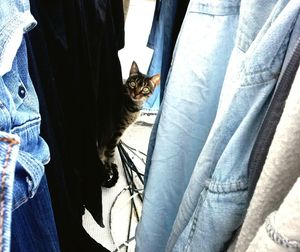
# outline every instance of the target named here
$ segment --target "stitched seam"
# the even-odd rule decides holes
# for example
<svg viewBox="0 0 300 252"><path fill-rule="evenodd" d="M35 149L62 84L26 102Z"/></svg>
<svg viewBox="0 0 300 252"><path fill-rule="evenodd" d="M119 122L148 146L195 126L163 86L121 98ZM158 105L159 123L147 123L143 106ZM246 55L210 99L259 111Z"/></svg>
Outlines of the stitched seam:
<svg viewBox="0 0 300 252"><path fill-rule="evenodd" d="M245 191L248 189L248 184L245 180L241 179L240 179L235 182L223 182L225 183L210 180L206 180L205 182L205 186L208 191L209 192L215 194L226 194L238 192Z"/></svg>
<svg viewBox="0 0 300 252"><path fill-rule="evenodd" d="M14 204L12 211L13 212L21 206L28 201L28 197L25 196L21 198L18 202Z"/></svg>
<svg viewBox="0 0 300 252"><path fill-rule="evenodd" d="M4 211L4 205L5 207L4 201L5 187L5 183L7 174L6 171L9 164L9 159L10 161L13 146L19 142L14 139L4 138L0 138L0 141L2 141L6 143L9 143L7 150L6 156L5 158L5 162L2 169L1 179L1 183L0 202L0 249L2 252L3 244L3 235Z"/></svg>
<svg viewBox="0 0 300 252"><path fill-rule="evenodd" d="M271 76L269 80L264 81L264 82L269 81L274 79L274 76L278 76L279 74L280 73L275 73L272 71L272 67L277 59L280 58L281 54L285 54L287 49L286 46L288 43L291 33L292 30L296 21L296 17L294 21L287 33L286 32L285 37L280 45L280 46L277 51L272 58L271 61L265 64L266 66L258 70L250 71L248 72L246 67L245 64L241 70L246 75L244 76L251 77L254 75L263 73L268 72ZM253 85L251 80L251 83L248 83L241 86L242 87L250 86L259 85L260 82L255 82L255 84Z"/></svg>
<svg viewBox="0 0 300 252"><path fill-rule="evenodd" d="M18 131L23 130L23 127L26 127L26 129L32 127L33 127L39 124L41 119L39 118L41 117L37 117L26 121L23 123L18 125L14 125L12 130L15 131L13 132L20 130Z"/></svg>
<svg viewBox="0 0 300 252"><path fill-rule="evenodd" d="M205 197L200 196L201 204L198 202L193 220L192 226L188 236L188 240L186 245L184 249L186 249L183 251L187 252L190 251L190 248L192 240L193 240L197 225L198 221L198 214L200 210L200 206L201 208L203 204L207 197L207 190L204 196Z"/></svg>
<svg viewBox="0 0 300 252"><path fill-rule="evenodd" d="M7 143L13 145L11 146L19 144L19 140L18 142L17 140L12 138L8 138L4 137L5 138L0 138L0 141L3 142Z"/></svg>
<svg viewBox="0 0 300 252"><path fill-rule="evenodd" d="M192 4L190 8L188 10L189 13L198 13L211 15L216 16L225 16L236 15L239 13L239 9L240 5L233 5L235 4L230 5L214 6L211 5L206 3L199 3L197 4Z"/></svg>

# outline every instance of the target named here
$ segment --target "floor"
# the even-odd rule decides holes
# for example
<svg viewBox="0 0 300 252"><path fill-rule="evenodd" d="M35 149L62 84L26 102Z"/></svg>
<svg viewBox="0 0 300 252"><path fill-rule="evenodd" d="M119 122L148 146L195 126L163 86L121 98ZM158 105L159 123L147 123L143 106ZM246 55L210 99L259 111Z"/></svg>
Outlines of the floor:
<svg viewBox="0 0 300 252"><path fill-rule="evenodd" d="M88 210L83 217L83 224L88 233L98 242L111 251L122 251L133 252L135 247L134 235L136 226L138 221L137 217L131 213L131 197L128 190L128 185L126 181L119 154L115 153L120 177L115 187L109 189L103 188L103 215L105 228L99 227L93 219ZM131 0L129 9L125 25L125 48L120 51L119 55L122 67L122 74L124 79L127 78L132 61L135 60L137 63L141 72L146 73L152 56L152 50L146 47L147 41L151 26L155 5L155 0ZM123 142L140 152L147 153L148 142L152 127L155 119L155 115L142 114L135 124L128 128L122 138ZM143 162L137 158L138 157L128 150L128 153L140 171L143 172L144 168ZM142 205L138 199L136 193L134 197L138 214L140 216ZM131 231L128 237L128 228L130 224L130 220L129 216L133 216L131 226ZM137 183L138 189L143 189L142 184ZM125 241L130 240L128 244ZM144 156L140 155L144 160Z"/></svg>

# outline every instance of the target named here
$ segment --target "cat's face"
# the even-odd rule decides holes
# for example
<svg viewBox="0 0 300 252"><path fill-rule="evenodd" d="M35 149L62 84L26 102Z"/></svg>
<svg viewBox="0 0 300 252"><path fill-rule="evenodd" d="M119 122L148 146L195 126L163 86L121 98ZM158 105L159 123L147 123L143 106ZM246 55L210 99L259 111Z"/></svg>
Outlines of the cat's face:
<svg viewBox="0 0 300 252"><path fill-rule="evenodd" d="M145 101L154 91L155 87L159 84L160 80L160 75L158 74L151 77L147 77L147 76L139 72L138 65L134 62L133 62L130 70L130 74L125 84L127 89L128 93L133 100L138 101Z"/></svg>

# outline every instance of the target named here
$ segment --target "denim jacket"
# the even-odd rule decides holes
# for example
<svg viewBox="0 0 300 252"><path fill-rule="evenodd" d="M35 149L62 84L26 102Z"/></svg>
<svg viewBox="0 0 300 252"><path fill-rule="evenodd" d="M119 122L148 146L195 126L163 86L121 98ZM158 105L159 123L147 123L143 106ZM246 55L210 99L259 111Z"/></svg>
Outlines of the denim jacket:
<svg viewBox="0 0 300 252"><path fill-rule="evenodd" d="M217 115L209 135L196 164L195 168L179 209L168 244L166 251L201 251L210 252L223 251L235 232L241 224L248 205L248 160L260 125L264 116L279 75L294 24L299 14L300 2L296 0L263 1L257 0L245 0L241 5L241 10L236 43L228 68L224 83ZM272 11L267 15L265 14L268 10ZM258 28L261 23L263 28Z"/></svg>
<svg viewBox="0 0 300 252"><path fill-rule="evenodd" d="M169 236L183 195L186 188L200 152L204 144L216 114L219 97L227 66L234 43L238 20L240 0L219 0L215 1L201 0L191 0L174 50L173 62L170 69L163 101L155 124L152 132L147 161L146 173L147 181L144 200L142 217L137 229L136 238L137 244L136 251L141 252L153 251L160 252L164 251Z"/></svg>
<svg viewBox="0 0 300 252"><path fill-rule="evenodd" d="M13 209L17 208L34 195L38 188L41 179L44 173L44 166L50 159L49 149L46 143L39 135L41 118L39 112L39 106L38 99L36 94L28 72L27 51L23 34L33 28L36 23L29 10L29 1L25 0L6 0L0 2L0 100L0 131L16 135L20 138L20 148L17 160L15 174L14 190Z"/></svg>
<svg viewBox="0 0 300 252"><path fill-rule="evenodd" d="M13 194L13 190L14 176L17 157L19 149L19 139L17 136L3 132L0 132L0 178L1 182L0 187L0 212L3 213L0 217L0 228L1 232L0 236L1 252L10 252L11 229L11 225Z"/></svg>

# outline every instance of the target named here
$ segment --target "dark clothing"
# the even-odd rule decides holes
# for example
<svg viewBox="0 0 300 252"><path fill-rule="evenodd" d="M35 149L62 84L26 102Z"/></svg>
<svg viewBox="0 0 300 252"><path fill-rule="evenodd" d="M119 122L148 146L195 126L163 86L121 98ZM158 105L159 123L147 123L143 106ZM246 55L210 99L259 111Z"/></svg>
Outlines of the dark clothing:
<svg viewBox="0 0 300 252"><path fill-rule="evenodd" d="M109 122L113 119L119 106L119 96L122 84L121 69L117 52L124 44L124 26L122 1L97 0L87 1L82 0L70 1L66 0L62 1L55 0L43 1L31 0L31 10L39 25L29 34L28 42L32 44L29 50L31 59L30 72L40 100L40 108L42 116L42 135L50 146L51 160L46 171L61 248L62 251L108 251L93 240L82 227L82 216L85 207L89 210L97 223L102 226L102 212L101 185L105 177L103 169L98 157L96 146L96 139L102 139L111 131Z"/></svg>
<svg viewBox="0 0 300 252"><path fill-rule="evenodd" d="M11 227L11 252L27 251L34 252L59 252L60 250L52 209L51 202L46 179L45 176L43 176L36 194L24 204L17 208L13 211Z"/></svg>

